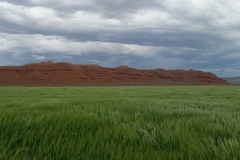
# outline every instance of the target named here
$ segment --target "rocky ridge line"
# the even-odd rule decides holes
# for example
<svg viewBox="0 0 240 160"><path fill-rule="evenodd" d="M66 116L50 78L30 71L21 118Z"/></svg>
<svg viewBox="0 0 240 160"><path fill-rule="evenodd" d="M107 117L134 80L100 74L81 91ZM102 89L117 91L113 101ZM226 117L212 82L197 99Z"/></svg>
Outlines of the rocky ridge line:
<svg viewBox="0 0 240 160"><path fill-rule="evenodd" d="M36 86L84 86L119 85L117 86L124 85L230 85L230 83L222 79L211 73L193 70L166 70L162 69L146 70L140 70L128 67L129 66L121 66L114 68L105 68L98 65L86 65L66 63L55 63L50 61L46 62L28 64L21 66L4 66L0 67L0 85L13 85Z"/></svg>

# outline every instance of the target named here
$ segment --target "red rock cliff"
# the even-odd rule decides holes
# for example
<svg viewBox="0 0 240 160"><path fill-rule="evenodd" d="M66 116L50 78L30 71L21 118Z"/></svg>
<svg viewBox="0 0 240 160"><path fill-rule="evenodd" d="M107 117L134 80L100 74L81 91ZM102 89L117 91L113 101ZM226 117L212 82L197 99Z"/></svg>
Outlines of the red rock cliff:
<svg viewBox="0 0 240 160"><path fill-rule="evenodd" d="M149 70L139 70L125 66L120 66L116 68L104 68L100 66L96 65L76 65L68 63L55 63L51 62L46 62L29 64L22 66L4 66L0 67L0 85L22 85L45 86L55 86L70 85L74 86L83 85L227 85L231 84L224 80L219 78L215 75L211 73L207 72L198 71L190 70L165 70L161 69Z"/></svg>

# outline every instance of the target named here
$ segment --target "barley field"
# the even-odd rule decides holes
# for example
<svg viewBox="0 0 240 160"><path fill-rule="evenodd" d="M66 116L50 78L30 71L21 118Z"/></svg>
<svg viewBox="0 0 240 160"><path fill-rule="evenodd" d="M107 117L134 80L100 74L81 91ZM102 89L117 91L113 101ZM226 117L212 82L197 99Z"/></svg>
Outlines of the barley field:
<svg viewBox="0 0 240 160"><path fill-rule="evenodd" d="M172 159L178 159L182 160L193 159L207 159L228 160L240 159L240 86L190 86L158 87L160 86L132 87L6 87L2 86L0 89L0 160L6 160L100 160L106 160L135 159L139 160Z"/></svg>

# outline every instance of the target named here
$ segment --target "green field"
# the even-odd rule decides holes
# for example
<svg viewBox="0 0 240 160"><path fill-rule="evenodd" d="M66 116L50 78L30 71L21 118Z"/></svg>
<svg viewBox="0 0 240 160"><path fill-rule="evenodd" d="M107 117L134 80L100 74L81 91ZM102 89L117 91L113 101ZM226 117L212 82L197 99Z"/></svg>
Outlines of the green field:
<svg viewBox="0 0 240 160"><path fill-rule="evenodd" d="M240 87L236 86L224 87L209 86L199 87L155 87L150 87L0 87L0 159L7 160L75 160L79 159L88 160L103 159L101 160L115 159L135 159L139 160L166 159L214 159L221 160L240 159Z"/></svg>

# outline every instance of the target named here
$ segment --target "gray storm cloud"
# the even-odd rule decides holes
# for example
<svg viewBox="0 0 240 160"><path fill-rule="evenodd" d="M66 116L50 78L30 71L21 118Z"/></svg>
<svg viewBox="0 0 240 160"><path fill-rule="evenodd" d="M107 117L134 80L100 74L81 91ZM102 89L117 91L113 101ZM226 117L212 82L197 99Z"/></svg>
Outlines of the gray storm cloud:
<svg viewBox="0 0 240 160"><path fill-rule="evenodd" d="M75 63L90 63L95 62L101 65L111 67L120 64L126 64L138 68L159 68L174 69L179 68L188 69L190 68L211 71L220 76L239 76L240 64L239 66L240 54L240 2L236 0L222 1L224 0L184 0L180 1L176 0L167 0L133 1L119 0L115 1L105 0L84 0L80 1L74 0L27 0L23 1L11 0L0 1L0 65L8 65L29 63L33 61L51 60L56 61L69 61Z"/></svg>

